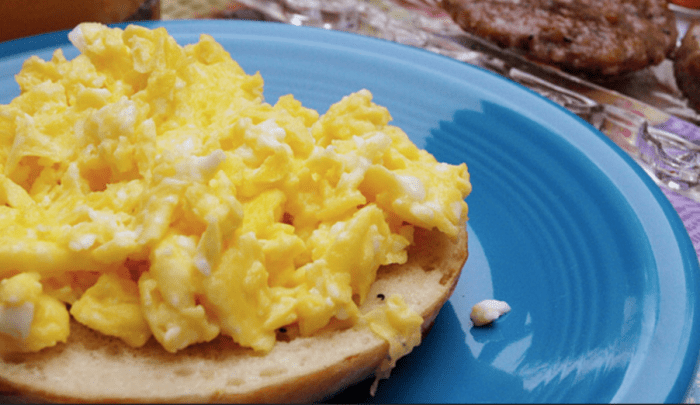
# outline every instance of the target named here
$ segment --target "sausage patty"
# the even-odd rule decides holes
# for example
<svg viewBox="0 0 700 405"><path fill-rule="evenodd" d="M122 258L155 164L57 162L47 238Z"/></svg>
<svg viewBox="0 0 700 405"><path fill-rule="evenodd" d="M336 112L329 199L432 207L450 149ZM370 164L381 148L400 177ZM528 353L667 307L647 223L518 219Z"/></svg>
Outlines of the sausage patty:
<svg viewBox="0 0 700 405"><path fill-rule="evenodd" d="M674 72L677 84L679 88L685 95L688 99L692 107L700 111L700 21L691 24L682 40L680 45L675 55L674 68Z"/></svg>
<svg viewBox="0 0 700 405"><path fill-rule="evenodd" d="M497 43L500 47L520 50L534 60L555 65L567 71L595 76L615 76L659 63L673 51L678 34L674 13L668 9L666 0L442 0L442 6L463 30Z"/></svg>

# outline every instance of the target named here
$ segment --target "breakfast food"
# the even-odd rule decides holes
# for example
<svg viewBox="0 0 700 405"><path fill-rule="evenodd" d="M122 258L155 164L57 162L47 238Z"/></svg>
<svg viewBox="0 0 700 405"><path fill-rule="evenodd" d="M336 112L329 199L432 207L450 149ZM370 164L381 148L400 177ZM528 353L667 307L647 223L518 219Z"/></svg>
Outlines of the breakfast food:
<svg viewBox="0 0 700 405"><path fill-rule="evenodd" d="M118 339L102 335L72 320L68 342L36 353L17 354L2 358L0 370L0 393L22 396L27 401L40 400L75 402L224 402L257 403L310 402L322 399L369 376L376 371L384 378L392 367L387 359L388 343L367 328L325 329L313 336L290 339L283 335L297 333L291 329L278 331L281 336L271 351L262 356L252 350L243 348L221 336L208 343L193 345L175 354L167 353L153 339L141 348L133 348ZM375 309L394 294L403 294L407 304L423 316L422 332L426 332L440 309L452 292L466 257L466 231L455 241L438 232L423 232L421 244L412 245L407 264L381 268L367 300L360 307L361 312Z"/></svg>
<svg viewBox="0 0 700 405"><path fill-rule="evenodd" d="M17 38L73 28L77 24L84 21L91 21L105 23L116 23L128 21L151 20L156 20L160 18L160 0L43 0L39 2L20 0L2 0L0 4L0 14L3 18L2 28L0 32L0 42Z"/></svg>
<svg viewBox="0 0 700 405"><path fill-rule="evenodd" d="M688 99L691 106L700 112L700 21L694 21L688 28L674 56L674 73L677 84L679 88Z"/></svg>
<svg viewBox="0 0 700 405"><path fill-rule="evenodd" d="M494 42L501 47L518 50L534 60L557 66L566 71L585 74L591 77L601 76L610 77L637 70L660 63L675 49L677 34L675 15L668 9L666 0L593 0L569 1L521 0L517 1L497 0L442 0L442 6L459 26L466 31Z"/></svg>
<svg viewBox="0 0 700 405"><path fill-rule="evenodd" d="M0 235L0 391L56 401L206 402L211 401L269 402L317 400L374 373L385 378L398 359L413 349L453 290L467 256L466 197L471 191L466 165L445 165L414 145L403 131L391 125L388 110L373 103L370 91L362 90L344 97L321 116L287 94L272 105L263 101L261 74L248 75L211 36L201 35L199 42L182 47L164 29L129 26L123 30L92 23L79 25L68 36L82 54L68 61L58 49L50 61L29 57L16 77L22 94L0 109Z"/></svg>
<svg viewBox="0 0 700 405"><path fill-rule="evenodd" d="M473 306L470 314L470 318L475 326L482 326L490 324L505 314L510 312L511 308L507 302L498 300L486 299L488 300L483 300Z"/></svg>

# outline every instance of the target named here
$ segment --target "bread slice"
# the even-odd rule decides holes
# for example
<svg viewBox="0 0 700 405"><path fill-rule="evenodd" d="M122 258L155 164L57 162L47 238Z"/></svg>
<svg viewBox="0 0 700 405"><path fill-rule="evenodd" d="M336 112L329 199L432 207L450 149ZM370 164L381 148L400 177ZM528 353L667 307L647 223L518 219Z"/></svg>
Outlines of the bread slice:
<svg viewBox="0 0 700 405"><path fill-rule="evenodd" d="M365 327L355 327L343 330L327 329L311 337L291 337L280 334L273 350L263 355L237 345L228 337L220 337L209 343L191 346L175 354L168 353L153 339L144 347L137 349L131 348L118 339L102 335L72 321L69 342L36 353L16 354L0 358L0 393L25 401L84 402L309 402L323 399L344 388L371 376L388 356L389 344ZM424 317L422 329L426 334L441 308L453 292L468 254L466 225L455 239L439 232L416 228L415 243L409 249L408 263L380 268L377 279L361 309L364 313L381 304L383 298L396 293L401 294L408 305Z"/></svg>

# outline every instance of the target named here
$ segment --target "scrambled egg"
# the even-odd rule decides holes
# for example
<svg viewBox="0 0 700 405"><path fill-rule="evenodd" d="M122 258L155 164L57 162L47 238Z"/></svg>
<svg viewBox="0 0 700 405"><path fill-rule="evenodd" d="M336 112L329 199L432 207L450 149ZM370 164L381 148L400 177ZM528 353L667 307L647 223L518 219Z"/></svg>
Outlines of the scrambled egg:
<svg viewBox="0 0 700 405"><path fill-rule="evenodd" d="M470 314L470 318L475 326L482 326L490 324L503 315L511 311L511 307L507 302L498 300L486 299L488 300L483 300L473 306Z"/></svg>
<svg viewBox="0 0 700 405"><path fill-rule="evenodd" d="M392 343L392 353L418 345L421 319L399 296L392 297L384 308L364 315L359 310L381 265L405 262L414 227L434 228L454 236L467 218L466 197L471 189L466 165L447 165L416 147L399 128L389 125L389 111L373 103L367 89L346 96L321 116L287 94L272 105L263 102L263 80L259 74L248 75L209 35L202 35L198 43L180 47L163 27L152 30L137 26L114 30L98 24L81 24L68 36L82 54L70 61L58 49L49 62L31 56L16 77L22 93L8 105L0 105L0 280L0 345L4 350L37 351L67 340L70 318L104 334L114 336L137 348L153 337L170 353L226 334L241 345L265 352L274 347L277 328L297 323L302 335L310 335L334 321L347 326L363 322Z"/></svg>

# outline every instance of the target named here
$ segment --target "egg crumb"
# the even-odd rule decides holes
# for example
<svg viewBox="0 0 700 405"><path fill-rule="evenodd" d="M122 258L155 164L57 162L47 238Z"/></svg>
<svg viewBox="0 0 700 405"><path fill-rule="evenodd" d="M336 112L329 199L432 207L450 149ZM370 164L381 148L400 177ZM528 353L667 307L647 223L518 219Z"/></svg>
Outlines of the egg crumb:
<svg viewBox="0 0 700 405"><path fill-rule="evenodd" d="M225 334L242 346L266 353L274 347L278 330L294 325L304 337L332 324L365 325L390 343L390 357L385 369L420 342L421 318L398 296L389 297L377 311L359 313L380 266L406 262L415 227L435 229L455 237L467 219L466 197L472 190L466 165L441 164L428 152L418 149L401 129L392 125L388 110L372 102L372 94L365 88L342 98L321 115L287 94L271 104L264 101L262 75L246 73L210 35L201 35L197 43L181 46L163 28L149 29L131 24L123 29L84 22L67 36L81 54L69 61L59 48L48 62L32 55L16 76L21 95L0 108L0 244L0 345L3 351L37 351L67 340L70 319L138 348L153 338L171 353Z"/></svg>
<svg viewBox="0 0 700 405"><path fill-rule="evenodd" d="M470 318L475 326L483 326L491 323L503 315L509 312L511 308L507 302L498 300L486 299L474 305L470 314Z"/></svg>

